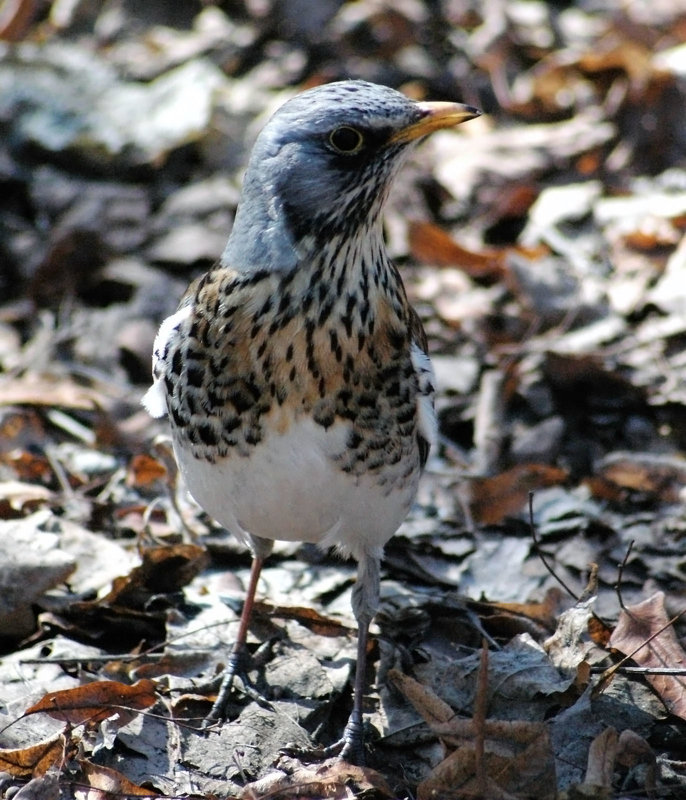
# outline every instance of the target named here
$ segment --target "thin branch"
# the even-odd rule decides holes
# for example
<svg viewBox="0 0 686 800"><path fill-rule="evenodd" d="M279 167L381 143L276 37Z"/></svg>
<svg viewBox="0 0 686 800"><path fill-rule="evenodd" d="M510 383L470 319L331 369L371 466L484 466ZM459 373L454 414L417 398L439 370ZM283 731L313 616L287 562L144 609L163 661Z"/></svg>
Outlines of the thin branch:
<svg viewBox="0 0 686 800"><path fill-rule="evenodd" d="M660 668L654 667L626 666L621 666L614 671L620 674L630 675L634 674L639 675L656 675L679 676L686 675L686 668L670 668L664 667ZM590 669L591 674L601 674L607 671L607 668L596 666Z"/></svg>
<svg viewBox="0 0 686 800"><path fill-rule="evenodd" d="M614 587L617 595L619 607L633 618L633 617L627 609L622 597L621 588L624 570L626 566L634 545L634 540L632 539L629 543L627 550L621 562L619 563L618 568L617 581Z"/></svg>
<svg viewBox="0 0 686 800"><path fill-rule="evenodd" d="M539 558L549 573L568 594L578 603L580 599L578 595L569 588L566 584L555 572L546 560L547 558L543 552L541 545L538 539L534 522L533 511L533 498L534 494L531 490L528 495L529 511L529 525L536 552Z"/></svg>

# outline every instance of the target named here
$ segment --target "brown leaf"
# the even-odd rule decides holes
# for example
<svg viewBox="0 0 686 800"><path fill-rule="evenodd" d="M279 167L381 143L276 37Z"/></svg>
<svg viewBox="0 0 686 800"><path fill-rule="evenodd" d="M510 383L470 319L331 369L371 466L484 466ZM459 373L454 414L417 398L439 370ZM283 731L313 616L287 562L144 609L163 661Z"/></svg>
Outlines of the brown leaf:
<svg viewBox="0 0 686 800"><path fill-rule="evenodd" d="M33 373L28 373L24 376L0 380L0 405L22 405L51 406L81 410L93 410L103 401L103 396L65 377L53 380Z"/></svg>
<svg viewBox="0 0 686 800"><path fill-rule="evenodd" d="M584 54L579 60L579 66L582 71L592 74L604 72L613 72L620 70L627 74L636 87L647 83L653 71L651 50L639 42L625 39L615 45L592 50Z"/></svg>
<svg viewBox="0 0 686 800"><path fill-rule="evenodd" d="M80 762L83 773L92 789L85 792L81 790L76 793L77 798L83 798L89 800L119 800L123 797L140 796L152 797L159 794L148 788L144 788L133 783L121 773L114 769L95 764L86 760Z"/></svg>
<svg viewBox="0 0 686 800"><path fill-rule="evenodd" d="M147 708L154 704L156 700L154 681L143 679L132 685L128 685L113 681L100 681L73 688L48 693L37 703L26 710L25 715L40 712L48 713L53 718L75 724L99 722L125 710L139 710Z"/></svg>
<svg viewBox="0 0 686 800"><path fill-rule="evenodd" d="M383 777L376 771L362 767L358 767L336 759L330 759L318 765L298 768L288 774L281 772L273 772L258 780L245 786L239 796L244 800L256 800L256 798L269 798L269 800L295 800L295 798L308 798L344 800L351 797L367 797L371 800L381 800L395 797Z"/></svg>
<svg viewBox="0 0 686 800"><path fill-rule="evenodd" d="M6 772L17 778L35 777L44 774L52 766L60 762L64 755L66 743L64 735L60 733L49 739L25 748L13 749L0 749L0 771Z"/></svg>
<svg viewBox="0 0 686 800"><path fill-rule="evenodd" d="M584 782L585 786L591 786L598 791L598 796L605 796L611 788L617 753L618 741L618 735L616 729L612 727L608 727L594 739L590 746L587 762L587 768Z"/></svg>
<svg viewBox="0 0 686 800"><path fill-rule="evenodd" d="M617 625L611 637L610 645L626 655L630 655L635 662L641 666L652 668L677 668L686 669L686 655L678 640L664 608L664 592L657 592L649 598L637 604L622 609ZM671 713L686 720L686 677L667 675L647 675L646 678Z"/></svg>
<svg viewBox="0 0 686 800"><path fill-rule="evenodd" d="M537 622L544 628L555 628L557 618L559 614L562 600L562 592L556 587L552 587L546 591L543 601L535 601L527 603L506 602L504 603L494 602L487 604L495 609L501 609L512 614L522 615Z"/></svg>
<svg viewBox="0 0 686 800"><path fill-rule="evenodd" d="M135 609L142 609L151 594L174 592L183 587L205 568L208 558L205 549L198 545L181 543L176 545L150 547L143 551L143 563L132 570L128 576L117 578L113 583L112 590L98 604L122 606Z"/></svg>
<svg viewBox="0 0 686 800"><path fill-rule="evenodd" d="M640 763L655 764L655 755L650 744L636 732L626 728L619 736L618 745L617 761L624 766L633 767Z"/></svg>
<svg viewBox="0 0 686 800"><path fill-rule="evenodd" d="M568 475L565 470L543 464L520 464L494 477L476 478L469 481L470 507L473 519L480 524L497 524L509 516L520 512L527 501L530 492L543 487L564 483Z"/></svg>
<svg viewBox="0 0 686 800"><path fill-rule="evenodd" d="M460 245L447 233L437 226L426 222L415 221L409 224L409 243L412 254L419 261L439 266L452 266L457 267L476 280L496 282L502 278L505 270L505 251L490 250L479 253L467 250Z"/></svg>
<svg viewBox="0 0 686 800"><path fill-rule="evenodd" d="M487 720L477 725L474 720L458 717L452 709L432 691L414 679L396 670L390 670L389 679L399 688L445 746L456 748L418 787L417 800L426 800L439 797L445 800L479 797L490 798L525 797L554 798L556 790L554 760L547 728L544 723L517 721ZM486 794L477 776L477 736L485 736L482 771L487 777Z"/></svg>
<svg viewBox="0 0 686 800"><path fill-rule="evenodd" d="M21 481L28 481L36 483L45 483L53 479L53 473L52 467L47 459L42 455L24 450L16 450L7 454L2 460L14 473Z"/></svg>
<svg viewBox="0 0 686 800"><path fill-rule="evenodd" d="M455 717L455 713L451 707L441 699L432 691L416 680L394 668L388 672L388 678L404 695L433 730L436 723L447 723Z"/></svg>
<svg viewBox="0 0 686 800"><path fill-rule="evenodd" d="M595 616L593 616L589 619L588 626L588 633L594 643L602 647L607 647L611 637L612 631L602 620Z"/></svg>
<svg viewBox="0 0 686 800"><path fill-rule="evenodd" d="M439 797L445 800L480 797L486 800L490 798L534 797L546 800L556 797L556 783L554 759L547 727L544 723L519 721L486 721L484 728L486 738L484 743L483 770L486 776L486 786L481 788L476 775L477 757L474 738L476 731L472 721L454 717L450 723L438 725L436 731L443 742L449 742L454 734L460 744L418 787L417 794L418 800L428 800Z"/></svg>
<svg viewBox="0 0 686 800"><path fill-rule="evenodd" d="M12 2L3 5L0 17L0 39L6 41L20 41L26 35L35 16L39 8L39 3L34 0L24 0L21 2Z"/></svg>
<svg viewBox="0 0 686 800"><path fill-rule="evenodd" d="M141 488L149 487L157 481L166 477L167 473L166 467L158 460L146 454L138 454L133 457L129 465L127 477L127 485L132 487Z"/></svg>
<svg viewBox="0 0 686 800"><path fill-rule="evenodd" d="M314 633L319 636L335 637L348 634L352 630L340 621L323 615L314 609L303 606L292 606L276 605L265 600L255 602L253 613L281 619L294 619Z"/></svg>
<svg viewBox="0 0 686 800"><path fill-rule="evenodd" d="M599 471L599 477L624 490L638 491L667 503L679 502L681 491L686 483L686 463L682 459L645 453L626 453L606 458Z"/></svg>
<svg viewBox="0 0 686 800"><path fill-rule="evenodd" d="M495 223L501 222L505 219L516 219L525 217L531 207L539 195L539 188L532 184L521 181L502 188L489 211L489 220L491 228Z"/></svg>

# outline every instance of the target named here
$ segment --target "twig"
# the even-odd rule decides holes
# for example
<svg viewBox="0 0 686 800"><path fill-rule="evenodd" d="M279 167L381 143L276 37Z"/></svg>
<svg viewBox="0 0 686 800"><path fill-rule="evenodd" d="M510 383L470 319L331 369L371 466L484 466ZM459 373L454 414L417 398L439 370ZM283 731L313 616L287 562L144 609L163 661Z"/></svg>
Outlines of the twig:
<svg viewBox="0 0 686 800"><path fill-rule="evenodd" d="M529 525L536 552L539 558L549 573L578 604L580 599L578 595L569 588L563 580L559 577L548 563L542 549L536 533L533 514L533 500L534 494L531 490L528 495L529 511Z"/></svg>
<svg viewBox="0 0 686 800"><path fill-rule="evenodd" d="M633 619L633 617L624 603L621 591L621 586L623 577L623 573L634 545L634 540L632 539L629 543L627 550L622 560L618 566L618 570L617 581L614 587L617 595L619 607Z"/></svg>
<svg viewBox="0 0 686 800"><path fill-rule="evenodd" d="M669 668L665 667L661 668L653 667L627 666L623 666L615 665L615 671L620 674L655 675L679 676L686 675L686 668ZM607 668L596 666L590 669L591 674L601 674L607 671Z"/></svg>
<svg viewBox="0 0 686 800"><path fill-rule="evenodd" d="M589 565L589 573L586 585L582 593L577 602L584 602L595 596L598 592L598 574L599 568L597 563L591 562Z"/></svg>

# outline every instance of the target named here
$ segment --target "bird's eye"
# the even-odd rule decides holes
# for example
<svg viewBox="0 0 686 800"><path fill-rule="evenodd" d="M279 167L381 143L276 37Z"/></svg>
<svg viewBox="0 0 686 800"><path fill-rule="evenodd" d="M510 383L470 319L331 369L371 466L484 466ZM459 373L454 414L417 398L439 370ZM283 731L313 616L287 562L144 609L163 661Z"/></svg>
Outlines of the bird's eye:
<svg viewBox="0 0 686 800"><path fill-rule="evenodd" d="M340 154L347 155L353 155L360 151L364 143L364 137L360 131L350 126L340 126L332 131L329 135L328 140L333 149Z"/></svg>

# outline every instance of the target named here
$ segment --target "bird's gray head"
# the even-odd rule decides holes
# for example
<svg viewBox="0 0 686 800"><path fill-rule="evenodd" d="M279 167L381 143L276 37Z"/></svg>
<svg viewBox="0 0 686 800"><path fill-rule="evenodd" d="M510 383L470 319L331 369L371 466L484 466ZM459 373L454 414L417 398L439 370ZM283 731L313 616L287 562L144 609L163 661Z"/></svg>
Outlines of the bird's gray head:
<svg viewBox="0 0 686 800"><path fill-rule="evenodd" d="M222 258L223 263L239 270L288 270L296 267L306 247L317 247L319 240L342 236L355 236L377 226L381 211L393 178L414 143L434 130L452 126L478 115L477 109L450 103L417 103L391 88L362 81L343 81L318 87L294 97L275 113L259 135L252 152L232 233Z"/></svg>

